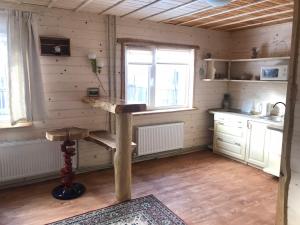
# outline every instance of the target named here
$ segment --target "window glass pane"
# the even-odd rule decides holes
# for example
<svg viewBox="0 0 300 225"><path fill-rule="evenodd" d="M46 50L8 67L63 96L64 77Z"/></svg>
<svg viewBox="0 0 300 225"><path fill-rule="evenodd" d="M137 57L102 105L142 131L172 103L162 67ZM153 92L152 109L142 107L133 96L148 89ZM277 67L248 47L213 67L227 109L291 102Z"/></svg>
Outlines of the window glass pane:
<svg viewBox="0 0 300 225"><path fill-rule="evenodd" d="M132 49L128 49L127 52L127 62L130 63L141 63L152 64L152 51L148 50L142 50Z"/></svg>
<svg viewBox="0 0 300 225"><path fill-rule="evenodd" d="M151 70L151 65L142 65L128 64L127 67L127 89L126 91L127 95L126 95L128 103L148 103L149 93L149 88L148 81L150 76Z"/></svg>
<svg viewBox="0 0 300 225"><path fill-rule="evenodd" d="M155 97L155 107L172 106L187 106L188 89L189 79L189 74L190 70L188 65L179 65L161 64L157 64L156 69L156 74Z"/></svg>
<svg viewBox="0 0 300 225"><path fill-rule="evenodd" d="M7 42L7 25L6 27L7 21L7 14L2 12L2 14L0 11L0 122L7 121L8 121L9 110L8 87L8 61Z"/></svg>
<svg viewBox="0 0 300 225"><path fill-rule="evenodd" d="M156 59L158 63L176 63L185 64L189 64L191 63L192 55L193 50L170 49L158 49L156 55Z"/></svg>
<svg viewBox="0 0 300 225"><path fill-rule="evenodd" d="M137 102L147 104L148 109L182 107L188 107L192 101L191 99L193 74L194 56L194 50L188 49L162 49L152 48L151 50L145 49L138 49L126 48L126 99L131 103ZM152 68L156 68L153 74Z"/></svg>

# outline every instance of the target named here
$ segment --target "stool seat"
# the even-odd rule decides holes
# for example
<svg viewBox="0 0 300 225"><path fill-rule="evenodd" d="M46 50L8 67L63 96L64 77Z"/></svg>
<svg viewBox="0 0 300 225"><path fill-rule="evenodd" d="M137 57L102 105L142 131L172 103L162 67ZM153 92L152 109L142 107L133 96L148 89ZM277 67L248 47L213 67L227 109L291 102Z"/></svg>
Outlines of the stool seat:
<svg viewBox="0 0 300 225"><path fill-rule="evenodd" d="M83 139L89 136L89 131L86 129L79 128L75 127L72 127L68 128L57 129L49 131L46 132L46 136L47 140L52 141L65 141L66 139L73 140L78 140Z"/></svg>
<svg viewBox="0 0 300 225"><path fill-rule="evenodd" d="M68 200L76 198L81 196L85 192L85 188L83 184L73 182L75 174L72 170L72 157L76 154L76 150L75 145L76 144L75 140L83 139L89 136L89 130L75 127L71 127L67 128L58 129L46 132L46 138L50 141L62 141L61 150L63 154L64 160L64 166L61 171L62 184L53 189L52 194L56 199L64 200Z"/></svg>

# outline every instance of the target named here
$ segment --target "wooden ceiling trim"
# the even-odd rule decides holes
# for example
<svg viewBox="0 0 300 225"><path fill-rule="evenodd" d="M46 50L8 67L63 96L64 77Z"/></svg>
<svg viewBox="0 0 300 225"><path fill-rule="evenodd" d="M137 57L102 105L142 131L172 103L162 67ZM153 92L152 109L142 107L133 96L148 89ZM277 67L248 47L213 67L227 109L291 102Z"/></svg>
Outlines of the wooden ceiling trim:
<svg viewBox="0 0 300 225"><path fill-rule="evenodd" d="M149 3L145 5L134 10L120 16L122 18L129 15L141 10L157 3L163 0L156 0L154 1Z"/></svg>
<svg viewBox="0 0 300 225"><path fill-rule="evenodd" d="M267 2L271 1L269 0L263 0L261 1L252 3L244 5L234 8L233 8L226 10L222 10L221 12L215 13L205 16L193 19L176 24L178 25L183 25L194 22L201 20L210 18L216 16L222 15L228 13L243 9L253 6L254 6Z"/></svg>
<svg viewBox="0 0 300 225"><path fill-rule="evenodd" d="M93 2L95 0L85 0L85 1L81 3L78 7L76 7L74 11L78 12L79 11L89 4Z"/></svg>
<svg viewBox="0 0 300 225"><path fill-rule="evenodd" d="M211 24L218 23L228 20L240 18L241 17L250 15L267 11L275 9L282 8L287 6L291 6L294 5L294 2L291 2L283 4L273 6L260 9L244 13L239 14L232 16L222 18L222 19L210 21L205 23L195 25L194 27L199 27L206 26Z"/></svg>
<svg viewBox="0 0 300 225"><path fill-rule="evenodd" d="M233 31L245 29L250 28L258 27L263 25L278 24L280 21L280 23L285 22L289 22L293 20L293 16L288 16L290 17L287 17L275 19L270 20L257 23L246 25L241 26L228 29L225 30L229 31Z"/></svg>
<svg viewBox="0 0 300 225"><path fill-rule="evenodd" d="M52 8L54 5L58 0L51 0L47 7L50 8Z"/></svg>
<svg viewBox="0 0 300 225"><path fill-rule="evenodd" d="M266 18L274 16L277 16L289 13L292 13L293 11L293 9L288 9L290 10L278 11L280 12L271 13L259 16L256 16L251 18L243 19L245 20L236 21L224 24L219 25L212 27L209 28L213 29L218 29L222 27L225 27L233 25L240 24L246 22L252 21L254 20Z"/></svg>
<svg viewBox="0 0 300 225"><path fill-rule="evenodd" d="M121 0L117 2L109 7L105 9L99 13L97 14L100 15L108 11L117 6L126 1L127 0Z"/></svg>
<svg viewBox="0 0 300 225"><path fill-rule="evenodd" d="M156 13L153 14L140 19L142 21L156 16L164 13L169 12L173 10L178 9L191 5L191 4L196 2L199 0L191 0L191 1L178 5L168 9L166 9L160 12Z"/></svg>

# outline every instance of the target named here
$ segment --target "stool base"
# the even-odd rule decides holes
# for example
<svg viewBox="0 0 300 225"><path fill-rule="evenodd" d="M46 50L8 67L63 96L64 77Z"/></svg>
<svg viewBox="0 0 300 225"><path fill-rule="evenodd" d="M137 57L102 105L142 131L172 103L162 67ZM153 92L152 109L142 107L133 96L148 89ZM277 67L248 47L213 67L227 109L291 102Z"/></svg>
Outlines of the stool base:
<svg viewBox="0 0 300 225"><path fill-rule="evenodd" d="M85 191L85 186L79 183L73 183L71 187L69 188L65 188L64 185L60 185L53 189L52 194L54 198L62 200L69 200L77 198L81 196Z"/></svg>

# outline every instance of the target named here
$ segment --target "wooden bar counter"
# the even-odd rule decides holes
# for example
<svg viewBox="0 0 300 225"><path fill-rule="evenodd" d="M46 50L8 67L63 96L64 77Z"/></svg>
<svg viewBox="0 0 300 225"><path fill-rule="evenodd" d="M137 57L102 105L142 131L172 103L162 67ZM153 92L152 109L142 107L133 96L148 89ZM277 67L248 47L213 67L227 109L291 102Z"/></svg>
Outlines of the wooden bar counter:
<svg viewBox="0 0 300 225"><path fill-rule="evenodd" d="M120 99L104 98L85 97L82 101L92 106L92 107L101 109L109 112L115 114L116 120L116 144L115 142L116 150L114 156L115 185L116 196L117 200L121 202L131 199L131 175L132 143L132 113L137 112L146 111L146 104L127 104L126 101Z"/></svg>

